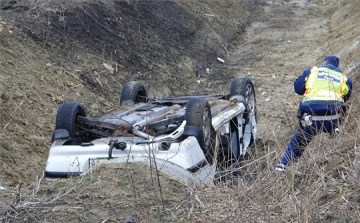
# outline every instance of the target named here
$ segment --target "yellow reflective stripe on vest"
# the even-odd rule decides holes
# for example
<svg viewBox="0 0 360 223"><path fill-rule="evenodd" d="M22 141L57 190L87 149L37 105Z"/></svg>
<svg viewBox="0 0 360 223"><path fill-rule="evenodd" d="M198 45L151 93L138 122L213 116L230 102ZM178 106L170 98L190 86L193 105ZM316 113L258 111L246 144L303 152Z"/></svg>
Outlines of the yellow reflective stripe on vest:
<svg viewBox="0 0 360 223"><path fill-rule="evenodd" d="M337 93L332 91L320 89L312 89L308 91L307 90L307 95L312 95L316 96L317 95L321 97L326 97L337 98L342 97L340 93Z"/></svg>
<svg viewBox="0 0 360 223"><path fill-rule="evenodd" d="M328 100L343 101L343 96L347 94L349 90L348 86L346 85L347 79L346 75L336 71L330 69L325 67L313 67L311 70L305 85L306 90L304 94L304 97L303 101L318 100Z"/></svg>
<svg viewBox="0 0 360 223"><path fill-rule="evenodd" d="M347 83L348 78L347 78L345 73L343 73L342 76L343 77L342 80L343 80L342 85L340 90L340 94L344 95L348 94L349 90L349 89L346 83Z"/></svg>
<svg viewBox="0 0 360 223"><path fill-rule="evenodd" d="M312 89L313 85L314 82L317 77L318 71L318 66L317 68L316 66L312 68L309 77L308 75L308 80L306 82L306 89Z"/></svg>

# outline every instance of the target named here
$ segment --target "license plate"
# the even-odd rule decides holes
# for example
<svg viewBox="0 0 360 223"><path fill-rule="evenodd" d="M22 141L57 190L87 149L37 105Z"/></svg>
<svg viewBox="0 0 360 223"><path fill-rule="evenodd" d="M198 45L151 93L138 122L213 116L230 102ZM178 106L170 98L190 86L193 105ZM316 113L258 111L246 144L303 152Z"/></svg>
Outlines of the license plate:
<svg viewBox="0 0 360 223"><path fill-rule="evenodd" d="M99 157L97 158L89 158L89 167L91 167L101 162L102 161L108 160L108 158L106 157Z"/></svg>

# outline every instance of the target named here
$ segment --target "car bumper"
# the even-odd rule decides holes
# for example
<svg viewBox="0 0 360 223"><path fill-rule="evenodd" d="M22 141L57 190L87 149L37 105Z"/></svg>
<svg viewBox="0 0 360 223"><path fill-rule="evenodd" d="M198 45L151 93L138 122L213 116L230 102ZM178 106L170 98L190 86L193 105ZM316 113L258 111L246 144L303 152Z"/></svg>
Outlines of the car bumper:
<svg viewBox="0 0 360 223"><path fill-rule="evenodd" d="M113 162L124 163L134 163L139 162L155 166L160 171L174 179L184 182L194 181L198 183L205 183L212 181L215 171L215 167L209 165L206 160L204 155L195 137L191 136L179 143L172 143L168 150L159 150L160 147L159 143L155 142L148 144L137 144L127 143L125 150L113 149L111 156L109 160L109 138L97 140L91 144L86 146L72 145L65 145L60 141L55 141L51 146L45 170L45 176L49 179L63 177L76 176L87 171L93 166L99 163ZM121 141L121 137L117 140Z"/></svg>

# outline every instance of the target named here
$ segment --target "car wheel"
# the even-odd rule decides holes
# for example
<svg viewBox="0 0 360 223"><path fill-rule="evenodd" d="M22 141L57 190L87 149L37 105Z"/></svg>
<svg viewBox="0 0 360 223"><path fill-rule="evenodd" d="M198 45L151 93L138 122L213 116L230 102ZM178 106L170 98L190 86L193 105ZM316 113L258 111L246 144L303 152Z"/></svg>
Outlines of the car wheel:
<svg viewBox="0 0 360 223"><path fill-rule="evenodd" d="M233 79L230 86L230 97L238 95L244 97L246 104L246 110L244 114L243 113L243 117L245 120L244 130L243 128L244 133L249 132L252 134L249 137L249 139L245 139L244 142L249 142L249 146L251 146L254 142L255 137L256 139L256 134L257 130L256 125L258 119L257 115L256 100L254 86L250 78L246 77L239 77ZM246 138L246 133L245 136Z"/></svg>
<svg viewBox="0 0 360 223"><path fill-rule="evenodd" d="M137 81L132 81L124 84L122 90L120 97L120 104L121 106L128 105L132 105L137 103L146 102L147 98L147 92L144 85L141 82Z"/></svg>
<svg viewBox="0 0 360 223"><path fill-rule="evenodd" d="M85 109L84 108L79 102L75 101L69 101L62 103L59 107L57 112L56 119L55 130L62 129L64 129L68 131L71 138L75 138L80 136L79 129L80 131L79 126L76 120L76 116L81 116L86 117Z"/></svg>
<svg viewBox="0 0 360 223"><path fill-rule="evenodd" d="M198 128L200 132L201 137L200 138L201 142L198 142L201 146L207 160L212 165L214 155L215 139L216 135L212 127L212 119L210 107L207 99L203 98L193 98L188 101L186 106L185 115L186 125L190 126L194 126Z"/></svg>

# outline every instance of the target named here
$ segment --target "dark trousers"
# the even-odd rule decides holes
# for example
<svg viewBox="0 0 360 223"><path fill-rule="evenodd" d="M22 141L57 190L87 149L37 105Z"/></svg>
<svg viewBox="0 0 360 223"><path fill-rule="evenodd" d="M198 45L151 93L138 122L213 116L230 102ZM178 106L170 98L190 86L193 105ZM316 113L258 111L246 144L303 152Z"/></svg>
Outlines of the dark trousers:
<svg viewBox="0 0 360 223"><path fill-rule="evenodd" d="M316 134L323 132L333 135L335 128L338 128L341 123L341 119L333 119L335 120L317 121L313 121L311 126L304 127L300 124L291 140L288 145L281 160L282 164L286 165L290 162L297 161L301 156L305 149L308 144Z"/></svg>

